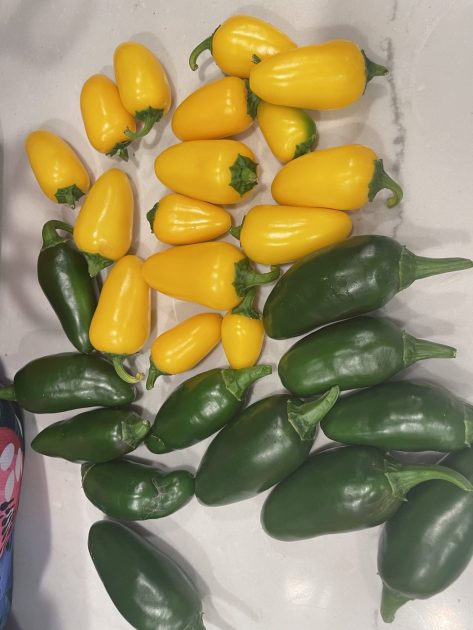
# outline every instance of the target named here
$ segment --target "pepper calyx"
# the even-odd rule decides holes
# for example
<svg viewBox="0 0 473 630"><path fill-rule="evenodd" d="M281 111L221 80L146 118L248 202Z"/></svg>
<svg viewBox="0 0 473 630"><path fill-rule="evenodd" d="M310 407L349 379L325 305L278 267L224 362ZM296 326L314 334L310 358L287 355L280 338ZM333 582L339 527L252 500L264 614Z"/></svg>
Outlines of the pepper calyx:
<svg viewBox="0 0 473 630"><path fill-rule="evenodd" d="M334 386L315 401L303 402L293 399L289 399L287 403L287 416L288 420L302 441L314 440L319 423L331 409L338 399L340 391L339 386Z"/></svg>
<svg viewBox="0 0 473 630"><path fill-rule="evenodd" d="M159 202L156 202L152 208L146 213L146 217L150 225L151 231L153 234L154 230L154 223L156 215L156 213L159 207Z"/></svg>
<svg viewBox="0 0 473 630"><path fill-rule="evenodd" d="M68 187L59 188L54 195L59 203L67 204L70 208L75 209L75 205L78 200L84 195L84 192L74 184L73 184Z"/></svg>
<svg viewBox="0 0 473 630"><path fill-rule="evenodd" d="M140 421L131 423L128 421L123 421L120 423L121 431L121 438L123 442L133 449L135 449L144 439L148 433L151 427L150 423L146 420L142 419Z"/></svg>
<svg viewBox="0 0 473 630"><path fill-rule="evenodd" d="M247 97L247 113L252 119L256 119L258 106L260 102L260 98L250 89L249 80L245 78L244 82L246 87Z"/></svg>
<svg viewBox="0 0 473 630"><path fill-rule="evenodd" d="M230 168L231 176L230 186L239 193L241 197L247 192L251 190L258 182L257 169L258 164L248 157L238 154L238 156Z"/></svg>
<svg viewBox="0 0 473 630"><path fill-rule="evenodd" d="M102 256L100 254L96 254L82 251L82 253L86 259L88 267L89 275L94 278L99 272L108 266L112 265L115 261Z"/></svg>
<svg viewBox="0 0 473 630"><path fill-rule="evenodd" d="M389 69L384 66L380 64L377 64L369 59L364 51L365 50L361 50L362 55L364 59L365 65L365 72L366 84L374 78L374 77L379 76L384 76L389 74ZM365 84L365 90L366 86Z"/></svg>
<svg viewBox="0 0 473 630"><path fill-rule="evenodd" d="M238 401L241 401L246 391L255 381L272 373L272 366L265 364L261 364L245 368L235 369L229 368L221 370L222 377L226 388Z"/></svg>
<svg viewBox="0 0 473 630"><path fill-rule="evenodd" d="M232 309L231 314L238 314L246 317L250 319L254 319L258 320L262 319L262 315L257 309L253 308L253 304L256 296L257 287L253 287L248 290L241 303Z"/></svg>
<svg viewBox="0 0 473 630"><path fill-rule="evenodd" d="M127 148L131 141L131 140L127 141L124 141L116 144L110 151L106 153L107 156L112 157L116 155L121 159L128 162L129 157ZM126 133L126 129L124 133Z"/></svg>
<svg viewBox="0 0 473 630"><path fill-rule="evenodd" d="M391 488L392 496L401 500L406 500L405 495L415 486L426 481L435 480L442 480L452 484L464 491L470 492L473 491L473 485L464 475L452 469L440 465L406 464L389 460L386 464L387 469L384 474Z"/></svg>
<svg viewBox="0 0 473 630"><path fill-rule="evenodd" d="M147 135L155 124L162 118L165 109L159 109L148 107L147 109L139 111L135 113L135 118L144 123L142 127L139 131L134 132L127 128L124 132L126 136L132 140L140 139Z"/></svg>
<svg viewBox="0 0 473 630"><path fill-rule="evenodd" d="M403 192L398 183L385 172L382 159L376 159L374 162L374 173L368 188L368 199L371 203L379 191L386 189L390 190L393 194L387 199L386 204L389 208L394 207L399 204L403 197Z"/></svg>
<svg viewBox="0 0 473 630"><path fill-rule="evenodd" d="M235 277L233 283L236 292L239 297L243 297L250 288L255 286L272 282L278 278L280 273L280 268L276 266L271 266L271 270L266 273L259 273L253 268L249 259L248 258L244 258L235 263Z"/></svg>

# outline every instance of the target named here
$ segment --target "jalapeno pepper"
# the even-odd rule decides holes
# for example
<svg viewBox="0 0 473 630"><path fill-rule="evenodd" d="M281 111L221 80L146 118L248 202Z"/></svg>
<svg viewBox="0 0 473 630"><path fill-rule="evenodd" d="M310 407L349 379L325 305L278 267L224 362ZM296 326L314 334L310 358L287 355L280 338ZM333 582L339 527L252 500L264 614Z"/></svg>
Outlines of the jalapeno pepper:
<svg viewBox="0 0 473 630"><path fill-rule="evenodd" d="M194 376L180 384L166 400L157 413L152 429L145 439L146 446L154 453L164 453L177 449L183 449L204 439L219 430L235 416L244 407L249 387L260 378L271 374L272 368L268 365L258 365L253 367L239 370L227 369L213 369Z"/></svg>
<svg viewBox="0 0 473 630"><path fill-rule="evenodd" d="M316 436L319 422L335 403L339 394L338 388L334 387L317 401L303 402L286 395L276 395L256 402L231 421L213 440L204 455L196 475L196 495L199 501L207 505L223 505L250 498L283 480L301 465L308 456Z"/></svg>
<svg viewBox="0 0 473 630"><path fill-rule="evenodd" d="M34 413L53 413L88 407L102 406L115 407L130 404L135 398L135 388L118 377L111 363L98 355L88 355L76 353L62 353L38 358L28 363L16 373L12 385L0 388L0 399L15 400L25 409Z"/></svg>
<svg viewBox="0 0 473 630"><path fill-rule="evenodd" d="M58 457L75 462L86 462L99 463L118 458L136 449L150 429L150 423L131 411L124 409L111 409L103 408L85 412L66 420L52 424L44 429L33 439L31 446L37 452L47 456Z"/></svg>
<svg viewBox="0 0 473 630"><path fill-rule="evenodd" d="M375 235L353 237L336 245L310 254L292 266L274 287L264 306L263 319L267 334L271 337L281 339L300 335L324 324L381 308L398 292L408 287L416 280L434 275L473 267L473 261L462 258L435 259L417 256L391 238Z"/></svg>
<svg viewBox="0 0 473 630"><path fill-rule="evenodd" d="M437 479L449 482L449 486L442 484L449 492L453 492L452 483L468 494L473 490L471 482L461 474L444 466L402 463L374 448L358 446L345 446L314 453L290 476L272 490L262 509L262 525L269 535L280 540L290 541L310 538L325 534L352 531L375 526L391 518L404 503L407 492L415 486L423 482Z"/></svg>
<svg viewBox="0 0 473 630"><path fill-rule="evenodd" d="M88 543L89 552L99 576L118 611L133 627L142 630L155 630L159 628L173 630L206 630L202 621L202 607L199 595L189 578L177 563L168 555L154 546L135 532L118 523L107 521L101 521L93 524L89 532Z"/></svg>
<svg viewBox="0 0 473 630"><path fill-rule="evenodd" d="M282 162L286 163L311 151L317 138L317 131L315 123L309 115L301 109L282 106L260 101L257 111L257 121L263 135L273 155Z"/></svg>
<svg viewBox="0 0 473 630"><path fill-rule="evenodd" d="M265 335L260 313L252 306L256 295L256 288L252 288L248 292L241 303L226 314L222 321L221 330L222 345L229 364L233 369L247 368L255 365L261 353Z"/></svg>
<svg viewBox="0 0 473 630"><path fill-rule="evenodd" d="M44 293L55 312L68 338L78 351L86 353L92 352L93 348L89 339L89 328L97 303L97 291L95 283L89 276L86 259L76 250L72 247L69 241L58 236L57 230L63 230L72 233L72 227L60 221L52 220L44 224L42 232L43 244L37 262L37 275L39 283Z"/></svg>
<svg viewBox="0 0 473 630"><path fill-rule="evenodd" d="M292 346L281 358L278 368L279 375L284 386L296 396L309 396L326 391L330 387L337 385L343 390L365 387L381 383L417 361L432 358L455 358L456 350L449 346L413 337L387 319L368 317L358 317L324 327L305 337Z"/></svg>

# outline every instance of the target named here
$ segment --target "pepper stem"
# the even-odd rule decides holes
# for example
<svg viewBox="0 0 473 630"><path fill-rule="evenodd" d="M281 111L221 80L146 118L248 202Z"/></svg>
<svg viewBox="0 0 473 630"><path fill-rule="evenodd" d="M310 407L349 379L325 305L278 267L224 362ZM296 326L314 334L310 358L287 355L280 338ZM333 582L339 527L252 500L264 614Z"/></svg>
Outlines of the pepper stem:
<svg viewBox="0 0 473 630"><path fill-rule="evenodd" d="M250 89L249 80L245 79L244 81L245 83L247 95L247 113L251 118L256 119L258 106L260 102L260 98Z"/></svg>
<svg viewBox="0 0 473 630"><path fill-rule="evenodd" d="M404 500L406 494L415 486L426 481L435 480L442 480L450 483L465 491L469 492L473 491L473 486L471 482L460 473L452 469L442 466L434 465L430 466L421 464L409 464L407 465L392 461L388 466L389 470L384 473L389 483L393 496L399 499Z"/></svg>
<svg viewBox="0 0 473 630"><path fill-rule="evenodd" d="M272 367L269 365L265 365L261 364L246 368L234 369L230 368L224 369L221 372L227 390L238 400L242 400L244 393L255 381L272 373Z"/></svg>
<svg viewBox="0 0 473 630"><path fill-rule="evenodd" d="M314 440L318 426L320 422L335 404L338 399L340 391L339 386L334 386L319 398L315 401L301 402L296 399L289 399L287 403L287 414L288 420L302 441Z"/></svg>
<svg viewBox="0 0 473 630"><path fill-rule="evenodd" d="M72 226L68 224L58 220L49 220L43 225L42 232L42 237L43 241L41 251L65 242L67 240L57 235L57 230L62 230L72 234L73 230Z"/></svg>
<svg viewBox="0 0 473 630"><path fill-rule="evenodd" d="M80 199L85 193L73 183L70 187L60 188L56 191L55 196L58 202L66 204L74 210L76 201Z"/></svg>
<svg viewBox="0 0 473 630"><path fill-rule="evenodd" d="M146 390L151 390L154 386L157 378L162 375L166 375L169 374L165 372L156 367L151 357L150 358L150 365L147 378L146 385Z"/></svg>
<svg viewBox="0 0 473 630"><path fill-rule="evenodd" d="M11 385L5 386L0 388L0 400L16 401L16 396L14 386L12 383Z"/></svg>
<svg viewBox="0 0 473 630"><path fill-rule="evenodd" d="M134 417L132 418L121 422L121 438L124 443L134 450L143 440L148 433L151 426L149 422L141 418L137 419Z"/></svg>
<svg viewBox="0 0 473 630"><path fill-rule="evenodd" d="M194 48L189 57L189 64L190 68L194 71L198 69L197 59L203 51L208 50L212 53L212 48L213 38L216 31L220 26L219 25L212 35L205 39L199 44Z"/></svg>
<svg viewBox="0 0 473 630"><path fill-rule="evenodd" d="M158 202L154 204L154 206L146 213L146 217L150 225L151 231L153 234L154 230L154 223L156 215L156 213L159 207L159 202Z"/></svg>
<svg viewBox="0 0 473 630"><path fill-rule="evenodd" d="M142 127L139 131L134 132L127 128L124 132L126 136L132 140L140 139L149 133L154 125L162 118L165 109L158 109L149 107L146 109L135 113L135 118L143 122L144 123Z"/></svg>
<svg viewBox="0 0 473 630"><path fill-rule="evenodd" d="M397 610L406 603L412 599L407 597L396 591L392 590L384 584L383 585L381 604L380 611L382 618L385 623L390 623L394 620Z"/></svg>
<svg viewBox="0 0 473 630"><path fill-rule="evenodd" d="M243 297L245 294L251 287L272 282L278 278L280 273L279 267L275 266L271 266L271 270L266 273L259 273L252 267L248 258L245 258L235 263L235 278L233 284L234 287L238 296Z"/></svg>
<svg viewBox="0 0 473 630"><path fill-rule="evenodd" d="M400 290L404 289L409 286L416 280L432 276L455 271L467 269L473 267L473 261L466 258L433 258L418 256L413 253L404 247L401 253L399 264L399 276Z"/></svg>
<svg viewBox="0 0 473 630"><path fill-rule="evenodd" d="M93 254L83 251L82 253L86 259L88 267L89 275L94 278L100 271L108 266L112 265L115 261L108 259L104 257L99 254Z"/></svg>
<svg viewBox="0 0 473 630"><path fill-rule="evenodd" d="M456 349L450 346L414 337L404 331L402 332L403 354L403 363L404 367L407 367L418 361L433 358L456 358Z"/></svg>
<svg viewBox="0 0 473 630"><path fill-rule="evenodd" d="M124 142L117 143L110 151L106 153L106 155L112 157L116 155L121 159L128 162L129 157L127 148L131 141L122 141ZM126 133L126 129L125 131L124 133Z"/></svg>
<svg viewBox="0 0 473 630"><path fill-rule="evenodd" d="M111 355L112 362L116 372L119 377L126 382L131 384L135 384L142 380L144 374L139 372L134 376L128 373L123 366L123 362L126 357L123 355Z"/></svg>
<svg viewBox="0 0 473 630"><path fill-rule="evenodd" d="M230 186L239 193L241 197L250 190L258 183L257 170L258 164L248 157L238 154L238 157L230 168L231 176Z"/></svg>
<svg viewBox="0 0 473 630"><path fill-rule="evenodd" d="M398 183L394 180L385 172L382 159L378 159L374 161L375 167L373 177L369 185L368 196L369 201L372 202L379 191L386 189L392 191L393 195L387 199L386 204L390 209L398 204L399 204L403 197L403 192Z"/></svg>
<svg viewBox="0 0 473 630"><path fill-rule="evenodd" d="M388 74L389 70L384 66L376 63L372 61L368 58L363 50L361 50L365 63L365 70L366 84L376 76L384 76Z"/></svg>
<svg viewBox="0 0 473 630"><path fill-rule="evenodd" d="M232 309L232 314L239 314L244 316L250 319L254 319L258 320L262 318L261 312L252 307L256 296L257 287L252 287L254 288L249 289L241 303Z"/></svg>

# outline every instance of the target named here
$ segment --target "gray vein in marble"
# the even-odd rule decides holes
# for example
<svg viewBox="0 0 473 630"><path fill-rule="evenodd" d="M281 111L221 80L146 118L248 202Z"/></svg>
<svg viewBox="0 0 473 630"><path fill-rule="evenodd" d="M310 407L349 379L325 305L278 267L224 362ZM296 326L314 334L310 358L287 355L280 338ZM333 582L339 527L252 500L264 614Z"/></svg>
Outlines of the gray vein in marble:
<svg viewBox="0 0 473 630"><path fill-rule="evenodd" d="M398 0L394 0L392 6L392 12L390 20L392 22L396 21L398 8Z"/></svg>

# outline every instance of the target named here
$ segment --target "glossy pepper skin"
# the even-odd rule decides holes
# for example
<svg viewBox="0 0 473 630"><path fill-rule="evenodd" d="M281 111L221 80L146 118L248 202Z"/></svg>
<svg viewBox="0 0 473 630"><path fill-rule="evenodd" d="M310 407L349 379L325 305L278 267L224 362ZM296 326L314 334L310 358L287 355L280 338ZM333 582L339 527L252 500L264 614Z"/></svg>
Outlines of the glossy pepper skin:
<svg viewBox="0 0 473 630"><path fill-rule="evenodd" d="M297 336L324 324L381 308L398 292L408 287L416 280L434 275L472 267L473 262L467 259L457 258L436 259L417 256L393 239L377 235L355 236L343 242L308 255L293 265L280 279L274 287L264 306L263 319L267 335L279 339Z"/></svg>
<svg viewBox="0 0 473 630"><path fill-rule="evenodd" d="M58 457L74 462L82 462L101 463L121 457L135 450L142 441L150 428L149 422L130 410L118 408L113 409L99 408L79 414L69 419L55 423L45 428L33 439L31 446L37 452L47 456Z"/></svg>
<svg viewBox="0 0 473 630"><path fill-rule="evenodd" d="M383 582L381 614L386 623L392 622L398 609L410 600L428 598L444 590L460 576L473 556L473 498L470 494L436 481L414 489L408 496L408 500L384 527L380 537L378 553L378 572ZM473 452L468 448L444 457L439 463L465 476L469 481L473 481Z"/></svg>
<svg viewBox="0 0 473 630"><path fill-rule="evenodd" d="M121 101L118 89L115 83L105 75L97 74L89 78L83 86L80 97L80 104L83 122L89 142L99 152L111 156L116 155L127 162L128 158L128 146L131 141L124 131L136 132L135 118L126 110Z"/></svg>
<svg viewBox="0 0 473 630"><path fill-rule="evenodd" d="M202 440L219 430L234 417L245 405L249 387L260 378L271 374L272 368L268 365L258 365L250 368L239 370L216 368L196 375L181 383L164 402L157 414L151 430L144 441L148 449L155 453L162 453L185 448Z"/></svg>
<svg viewBox="0 0 473 630"><path fill-rule="evenodd" d="M381 383L417 361L432 358L455 358L456 350L449 346L413 337L387 319L368 317L358 317L324 327L310 334L294 344L281 358L278 368L279 375L284 386L294 394L302 397L324 392L330 387L337 385L343 390L372 386Z"/></svg>
<svg viewBox="0 0 473 630"><path fill-rule="evenodd" d="M256 158L252 151L243 143L235 140L224 139L222 140L200 140L188 141L173 145L163 151L156 159L154 164L156 177L167 187L178 193L215 204L234 204L243 200L257 183L257 165Z"/></svg>
<svg viewBox="0 0 473 630"><path fill-rule="evenodd" d="M226 314L222 321L221 330L222 345L230 367L236 369L247 368L255 365L261 353L265 334L260 312L253 308L253 304L256 294L256 287L249 290L241 303Z"/></svg>
<svg viewBox="0 0 473 630"><path fill-rule="evenodd" d="M248 78L255 63L272 55L295 48L295 44L282 32L267 22L251 16L240 15L231 17L218 27L211 36L207 38L192 51L189 60L190 68L195 71L198 67L197 60L202 51L209 49L216 63L225 74L244 78Z"/></svg>
<svg viewBox="0 0 473 630"><path fill-rule="evenodd" d="M196 495L199 501L207 505L223 505L250 498L283 480L298 468L308 456L316 436L318 424L325 414L336 402L339 392L338 388L334 387L317 401L303 402L286 395L276 395L256 402L231 421L213 440L204 455L196 476Z"/></svg>
<svg viewBox="0 0 473 630"><path fill-rule="evenodd" d="M112 518L134 521L161 518L174 513L190 501L194 494L194 477L188 472L184 470L176 470L166 473L152 466L123 459L118 459L113 461L97 464L82 464L82 484L84 492L89 500L99 509Z"/></svg>
<svg viewBox="0 0 473 630"><path fill-rule="evenodd" d="M443 485L452 493L451 483L457 486L468 496L473 488L472 483L462 475L443 466L401 463L375 448L356 446L345 446L314 453L290 476L272 490L263 507L261 518L263 527L269 535L280 540L290 541L310 538L325 534L358 530L379 525L392 517L405 501L405 496L410 489L423 482L437 479L450 482Z"/></svg>
<svg viewBox="0 0 473 630"><path fill-rule="evenodd" d="M190 301L217 310L230 310L239 304L249 288L275 280L279 274L279 269L275 268L265 274L257 273L239 249L226 242L209 242L171 248L157 253L146 260L143 266L143 276L149 286L160 292L182 300Z"/></svg>
<svg viewBox="0 0 473 630"><path fill-rule="evenodd" d="M30 165L39 185L46 196L51 200L57 203L65 203L74 209L77 200L87 193L90 186L90 179L87 171L77 154L62 138L46 130L36 130L28 135L25 142L25 147Z"/></svg>
<svg viewBox="0 0 473 630"><path fill-rule="evenodd" d="M317 132L315 123L311 117L301 109L272 104L260 100L257 111L257 121L263 135L273 155L282 162L286 163L311 151L317 138Z"/></svg>
<svg viewBox="0 0 473 630"><path fill-rule="evenodd" d="M154 385L156 378L162 374L178 374L193 368L209 354L220 341L221 337L222 318L220 314L214 313L200 313L185 320L158 336L151 347L150 366L146 387L150 390Z"/></svg>
<svg viewBox="0 0 473 630"><path fill-rule="evenodd" d="M133 192L128 177L123 171L114 168L103 173L96 181L78 215L74 228L74 240L78 248L85 256L88 263L90 275L95 276L102 269L123 257L128 251L131 245L134 208Z"/></svg>
<svg viewBox="0 0 473 630"><path fill-rule="evenodd" d="M115 606L123 617L135 628L145 630L206 630L202 621L202 607L199 595L189 578L181 568L173 559L135 532L120 524L110 521L100 521L93 524L90 530L88 540L88 548L98 574Z"/></svg>
<svg viewBox="0 0 473 630"><path fill-rule="evenodd" d="M352 444L367 445L389 450L412 451L435 451L446 452L463 449L473 443L473 406L461 400L443 388L427 383L408 381L399 381L383 384L356 393L341 399L337 405L324 419L321 426L326 436L335 441Z"/></svg>
<svg viewBox="0 0 473 630"><path fill-rule="evenodd" d="M389 72L386 68L370 61L365 54L354 42L346 40L332 40L319 44L291 49L255 64L250 73L250 87L262 100L278 105L319 110L328 110L346 107L358 100L363 94L369 81L375 76L383 76Z"/></svg>
<svg viewBox="0 0 473 630"><path fill-rule="evenodd" d="M227 233L231 227L232 222L230 214L221 207L176 193L172 193L165 196L146 214L152 230L158 240L171 245L186 245L213 240Z"/></svg>
<svg viewBox="0 0 473 630"><path fill-rule="evenodd" d="M125 135L132 140L144 137L159 120L169 111L171 104L171 91L166 73L162 65L155 55L145 46L137 42L124 42L115 49L114 56L114 73L121 102L128 113L143 123L142 128L137 132L131 129L125 129Z"/></svg>
<svg viewBox="0 0 473 630"><path fill-rule="evenodd" d="M56 230L63 230L72 234L72 226L59 221L51 220L44 224L42 232L43 242L37 263L37 275L40 286L56 314L67 337L79 352L88 353L92 352L93 348L89 338L89 328L97 303L97 289L94 281L90 278L86 261L82 254L71 246L71 242L59 236Z"/></svg>
<svg viewBox="0 0 473 630"><path fill-rule="evenodd" d="M53 413L94 406L118 407L132 403L135 398L135 390L133 386L119 378L110 362L97 355L88 355L70 352L46 356L34 360L28 363L15 374L13 385L0 388L0 399L16 400L21 407L34 413Z"/></svg>
<svg viewBox="0 0 473 630"><path fill-rule="evenodd" d="M274 199L278 204L328 208L347 211L356 210L373 200L379 191L387 189L393 192L385 203L390 208L396 206L402 199L402 188L384 171L383 162L370 147L353 144L318 150L307 154L286 164L276 175L272 183L271 192Z"/></svg>

